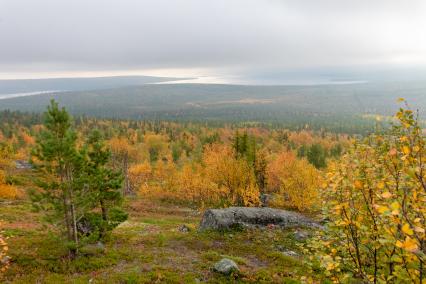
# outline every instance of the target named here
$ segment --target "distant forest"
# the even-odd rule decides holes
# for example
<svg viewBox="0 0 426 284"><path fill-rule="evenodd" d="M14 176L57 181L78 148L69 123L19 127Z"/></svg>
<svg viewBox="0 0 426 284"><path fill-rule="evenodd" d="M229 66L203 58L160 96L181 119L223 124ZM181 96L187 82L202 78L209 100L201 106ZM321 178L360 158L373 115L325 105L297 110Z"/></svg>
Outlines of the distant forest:
<svg viewBox="0 0 426 284"><path fill-rule="evenodd" d="M0 100L0 110L7 110L38 113L44 110L51 99L55 99L75 116L82 116L121 119L144 120L161 120L185 122L197 122L220 126L227 123L240 124L259 124L270 127L283 127L295 130L305 128L352 134L364 134L372 131L377 123L375 118L380 115L385 120L398 109L397 98L404 97L413 109L426 110L426 82L417 81L406 82L383 82L356 84L303 86L249 86L206 84L150 84L98 90L55 93Z"/></svg>

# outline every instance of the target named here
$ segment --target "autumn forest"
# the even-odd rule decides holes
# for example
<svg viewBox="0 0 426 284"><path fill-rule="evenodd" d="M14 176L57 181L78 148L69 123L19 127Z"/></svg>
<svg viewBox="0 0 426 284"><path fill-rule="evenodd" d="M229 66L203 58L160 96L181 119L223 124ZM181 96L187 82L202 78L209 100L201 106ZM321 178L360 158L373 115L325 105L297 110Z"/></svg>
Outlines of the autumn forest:
<svg viewBox="0 0 426 284"><path fill-rule="evenodd" d="M47 282L95 279L101 282L114 275L115 281L146 282L161 280L179 282L182 275L190 281L200 278L212 282L229 280L254 282L262 280L275 282L295 280L306 282L357 279L372 281L411 281L420 283L423 278L424 224L424 140L420 121L402 98L401 108L390 123L382 124L379 118L374 134L364 136L313 130L307 125L297 130L254 124L228 123L213 125L193 122L118 120L72 116L53 99L43 115L6 111L1 112L1 149L0 196L2 200L2 277L7 281L27 281L36 275ZM233 206L260 208L268 207L296 212L312 219L319 227L300 228L295 231L272 222L265 229L260 226L201 232L197 223L208 208L228 208ZM218 260L224 255L240 265L228 276L210 270L202 264ZM170 267L169 256L176 261L189 261L185 257L167 255L167 251L184 250L200 261L180 267ZM152 265L148 274L135 269L134 259ZM122 254L129 250L132 259L123 260ZM118 272L116 266L123 262L124 268ZM264 248L269 252L265 255L258 255ZM265 264L255 264L253 258Z"/></svg>

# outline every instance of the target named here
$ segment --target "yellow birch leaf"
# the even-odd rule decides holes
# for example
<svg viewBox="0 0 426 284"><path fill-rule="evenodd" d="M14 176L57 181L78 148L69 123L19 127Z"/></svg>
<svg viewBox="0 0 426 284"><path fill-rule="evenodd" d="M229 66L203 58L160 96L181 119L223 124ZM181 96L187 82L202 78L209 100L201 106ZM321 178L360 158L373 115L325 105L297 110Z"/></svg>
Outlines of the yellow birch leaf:
<svg viewBox="0 0 426 284"><path fill-rule="evenodd" d="M402 136L400 139L401 142L408 142L408 137L406 136Z"/></svg>
<svg viewBox="0 0 426 284"><path fill-rule="evenodd" d="M387 191L383 193L382 194L381 196L386 199L393 197L391 196L393 195L389 192Z"/></svg>
<svg viewBox="0 0 426 284"><path fill-rule="evenodd" d="M389 210L389 208L385 206L377 206L376 210L381 214L382 214Z"/></svg>
<svg viewBox="0 0 426 284"><path fill-rule="evenodd" d="M393 210L398 210L400 207L399 203L396 201L394 202L390 205L390 208Z"/></svg>
<svg viewBox="0 0 426 284"><path fill-rule="evenodd" d="M402 151L402 152L406 155L410 154L410 148L407 146L403 146Z"/></svg>
<svg viewBox="0 0 426 284"><path fill-rule="evenodd" d="M407 236L405 240L400 247L408 251L412 252L418 249L418 246L415 240Z"/></svg>
<svg viewBox="0 0 426 284"><path fill-rule="evenodd" d="M413 230L410 227L408 223L405 223L402 227L401 229L404 234L412 236L411 235L413 234Z"/></svg>

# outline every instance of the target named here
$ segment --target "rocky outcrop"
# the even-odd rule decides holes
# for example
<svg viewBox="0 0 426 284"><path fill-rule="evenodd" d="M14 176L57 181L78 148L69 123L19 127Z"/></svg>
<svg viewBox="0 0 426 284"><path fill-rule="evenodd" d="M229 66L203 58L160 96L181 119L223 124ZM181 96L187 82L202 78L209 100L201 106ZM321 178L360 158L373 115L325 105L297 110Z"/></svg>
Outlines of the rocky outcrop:
<svg viewBox="0 0 426 284"><path fill-rule="evenodd" d="M207 230L226 230L238 228L257 227L263 227L272 225L281 227L282 228L303 227L314 228L320 228L321 226L312 220L298 213L289 211L265 207L229 207L231 208L219 209L209 209L205 211L201 222L199 228L200 231Z"/></svg>
<svg viewBox="0 0 426 284"><path fill-rule="evenodd" d="M237 265L234 261L230 259L225 258L221 260L214 265L213 270L220 273L225 275L229 275L232 273L238 272L239 270L239 269Z"/></svg>

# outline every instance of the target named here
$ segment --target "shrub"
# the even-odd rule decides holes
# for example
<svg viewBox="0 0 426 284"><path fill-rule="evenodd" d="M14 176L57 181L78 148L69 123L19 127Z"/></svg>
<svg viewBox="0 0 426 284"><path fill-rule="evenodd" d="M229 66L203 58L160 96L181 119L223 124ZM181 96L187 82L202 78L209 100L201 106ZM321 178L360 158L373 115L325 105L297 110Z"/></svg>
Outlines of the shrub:
<svg viewBox="0 0 426 284"><path fill-rule="evenodd" d="M425 139L416 117L411 110L401 108L396 115L397 122L389 132L370 136L364 141L355 143L339 164L332 165L323 193L324 203L324 214L328 220L325 231L318 234L309 245L309 249L317 254L312 263L319 264L326 274L337 282L346 281L352 278L360 279L365 283L389 282L396 283L424 283L425 279L426 225L426 156Z"/></svg>

